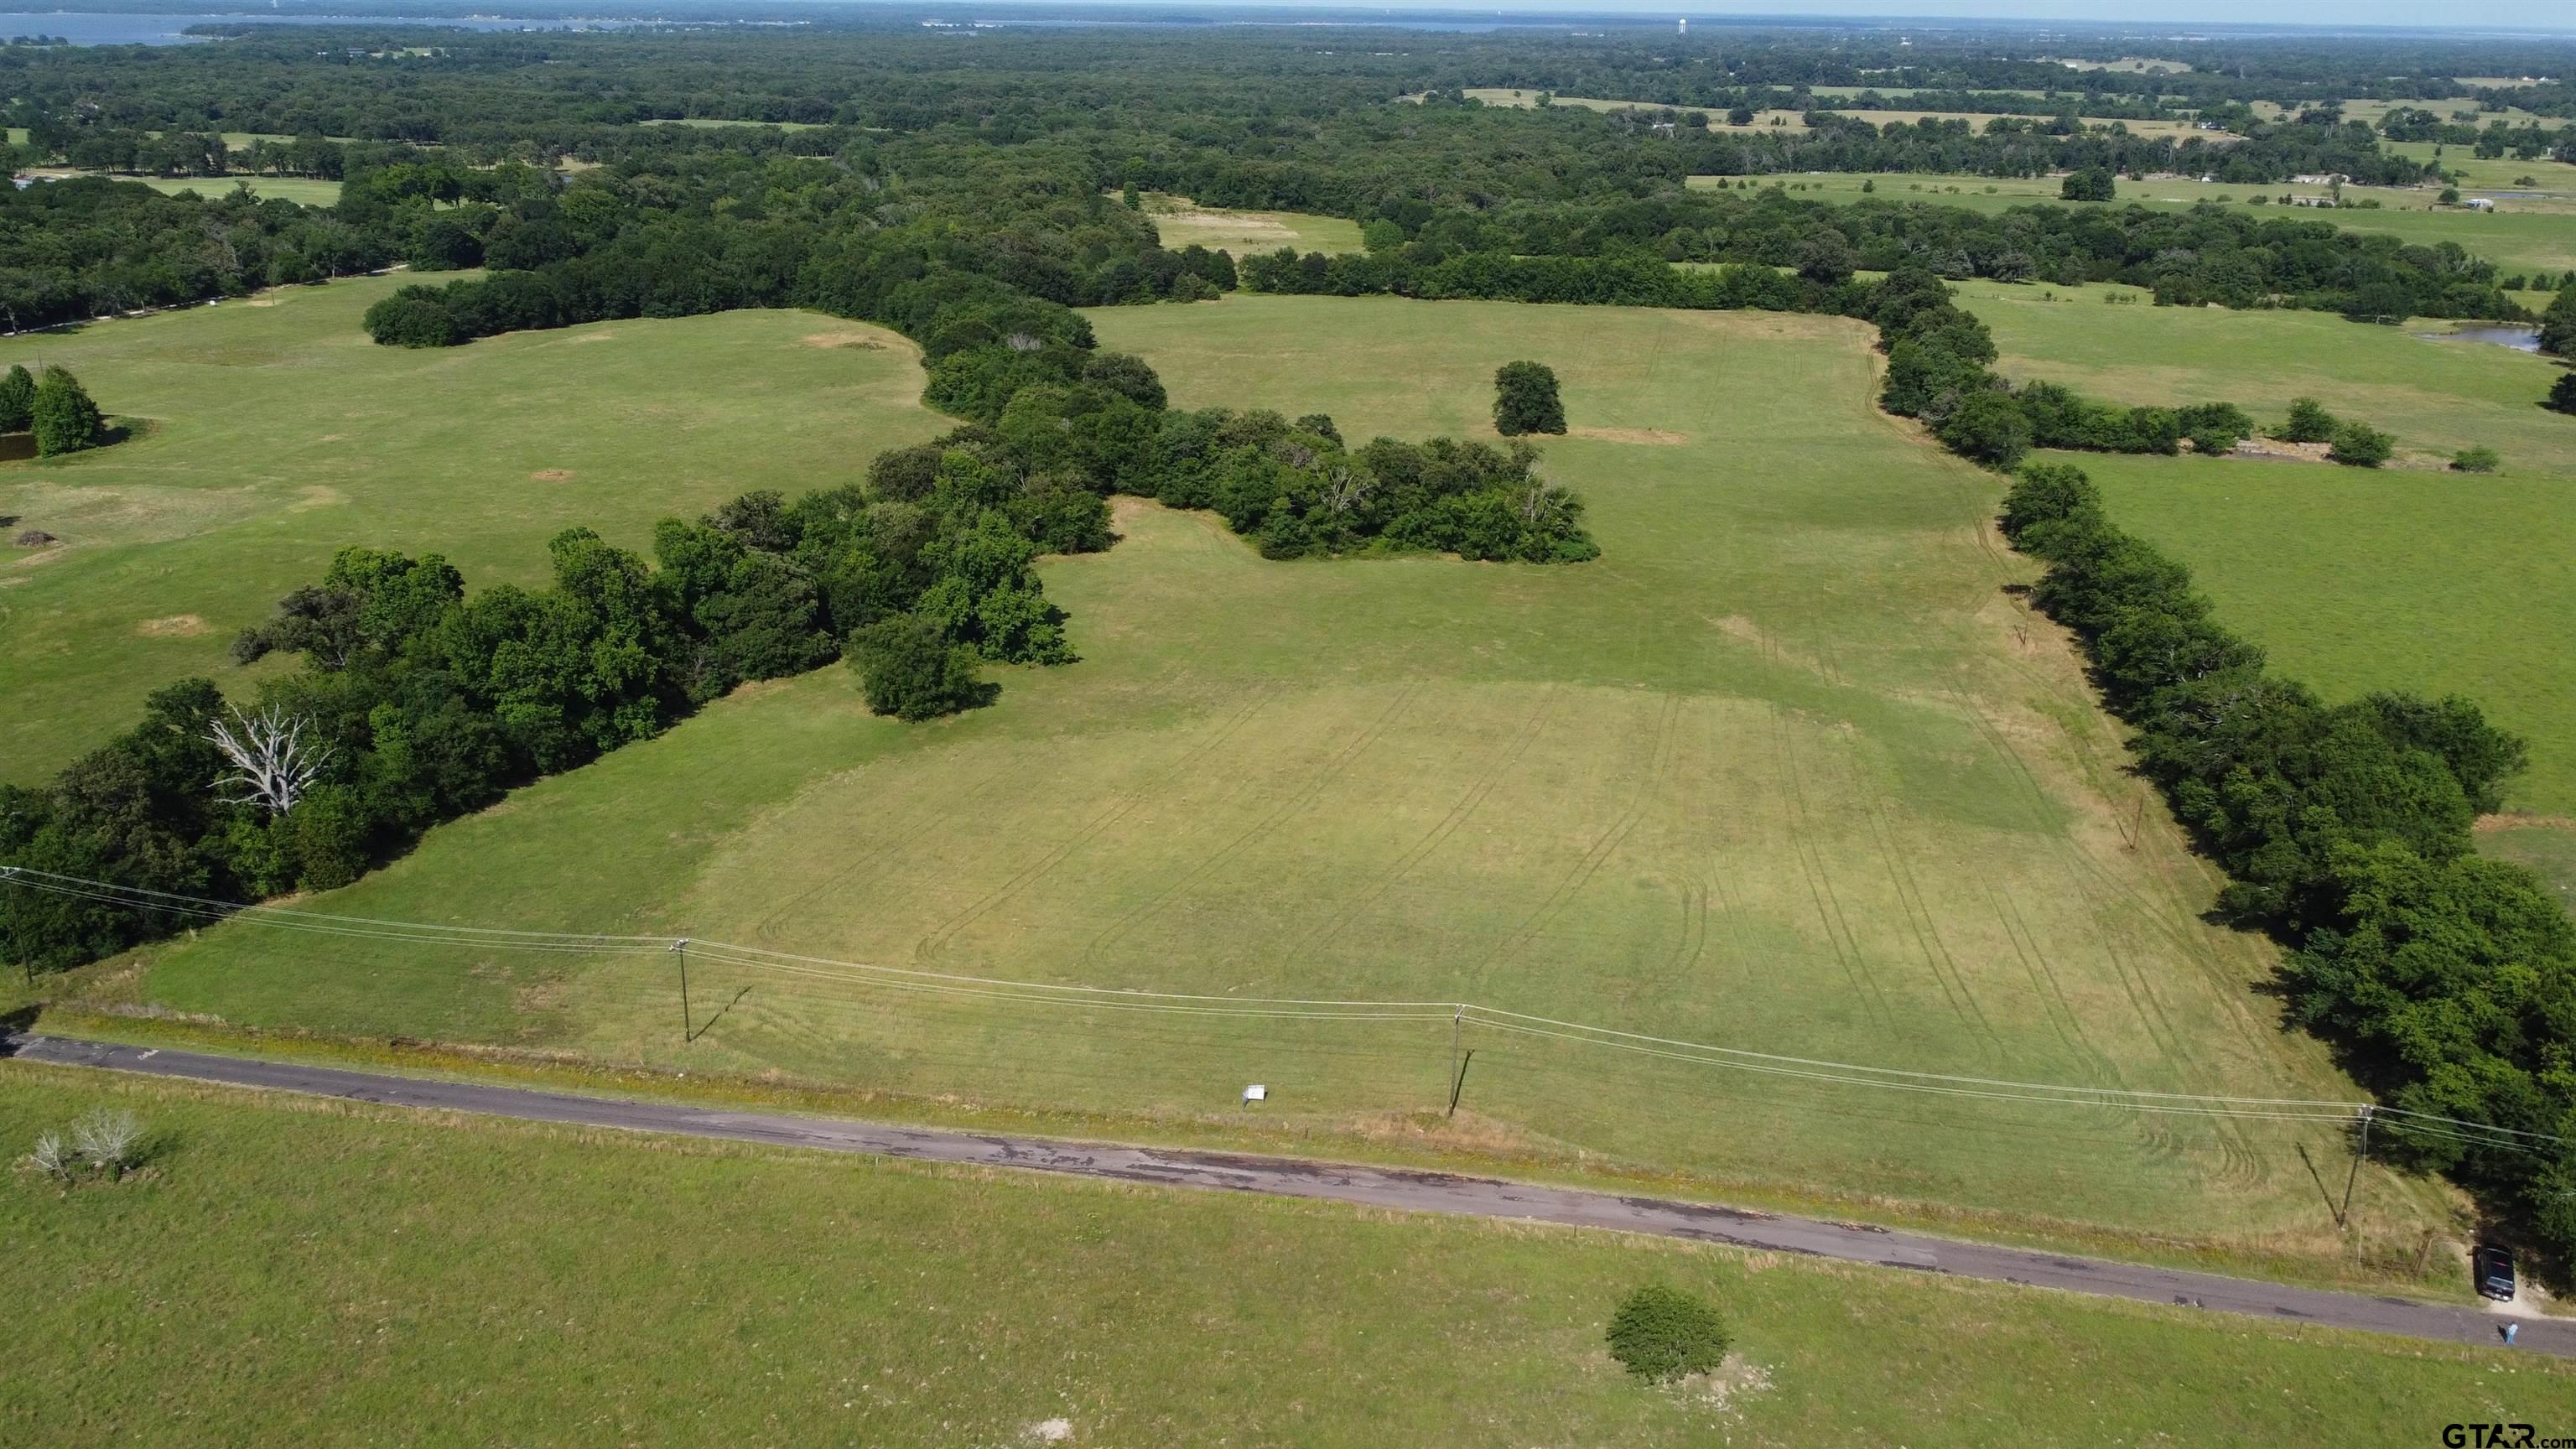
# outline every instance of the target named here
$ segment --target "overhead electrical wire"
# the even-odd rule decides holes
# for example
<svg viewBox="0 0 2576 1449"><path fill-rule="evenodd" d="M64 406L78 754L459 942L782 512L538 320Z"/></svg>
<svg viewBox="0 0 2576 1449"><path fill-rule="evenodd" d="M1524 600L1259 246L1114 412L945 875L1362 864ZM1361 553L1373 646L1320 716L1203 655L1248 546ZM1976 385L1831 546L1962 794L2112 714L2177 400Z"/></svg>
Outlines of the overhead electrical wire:
<svg viewBox="0 0 2576 1449"><path fill-rule="evenodd" d="M1551 1018L1472 1003L1370 999L1252 997L1012 980L849 961L688 937L539 931L393 920L242 903L102 882L24 867L0 868L0 883L121 907L331 936L439 946L551 953L616 954L685 950L703 959L790 976L913 993L1048 1007L1242 1019L1349 1021L1438 1021L1598 1047L1691 1064L1827 1084L1969 1099L2245 1120L2351 1124L2366 1114L2381 1128L2467 1145L2528 1152L2566 1138L2369 1102L2164 1092L1959 1075L1757 1052Z"/></svg>

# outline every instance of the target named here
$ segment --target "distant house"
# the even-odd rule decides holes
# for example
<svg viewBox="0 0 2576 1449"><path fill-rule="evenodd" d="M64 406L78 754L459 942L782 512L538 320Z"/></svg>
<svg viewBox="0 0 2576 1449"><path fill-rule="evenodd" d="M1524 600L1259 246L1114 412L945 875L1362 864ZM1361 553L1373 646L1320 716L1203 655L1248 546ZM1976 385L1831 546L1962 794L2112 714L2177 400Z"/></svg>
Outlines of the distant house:
<svg viewBox="0 0 2576 1449"><path fill-rule="evenodd" d="M2482 197L2468 198L2464 204L2468 209L2485 212L2494 210L2495 202L2492 198Z"/></svg>
<svg viewBox="0 0 2576 1449"><path fill-rule="evenodd" d="M2318 185L2332 185L2349 181L2349 175L2341 173L2293 175L2292 181L2297 184Z"/></svg>

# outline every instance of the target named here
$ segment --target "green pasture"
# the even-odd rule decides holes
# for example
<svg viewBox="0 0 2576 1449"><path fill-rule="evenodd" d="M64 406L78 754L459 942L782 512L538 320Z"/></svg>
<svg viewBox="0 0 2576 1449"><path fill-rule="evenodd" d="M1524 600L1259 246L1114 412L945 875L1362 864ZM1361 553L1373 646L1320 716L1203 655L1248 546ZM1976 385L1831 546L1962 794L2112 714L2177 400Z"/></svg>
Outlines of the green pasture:
<svg viewBox="0 0 2576 1449"><path fill-rule="evenodd" d="M309 206L332 206L338 204L341 188L339 181L310 178L233 175L201 178L124 177L119 179L140 180L157 190L171 194L192 191L209 198L222 196L239 187L248 189L263 200L282 199Z"/></svg>
<svg viewBox="0 0 2576 1449"><path fill-rule="evenodd" d="M1238 259L1288 246L1300 252L1346 253L1363 249L1359 225L1350 219L1301 213L1204 209L1187 198L1158 193L1144 193L1140 198L1164 248L1177 251L1193 244L1230 252Z"/></svg>
<svg viewBox="0 0 2576 1449"><path fill-rule="evenodd" d="M290 589L317 577L336 548L359 543L447 553L478 583L542 580L547 537L580 523L641 547L658 515L695 512L751 487L803 490L859 467L880 448L930 437L946 425L917 406L920 372L910 345L891 333L803 313L748 313L495 338L454 350L419 352L373 346L357 325L365 306L412 280L395 275L276 290L242 302L0 341L6 361L66 365L135 436L110 448L61 461L0 464L0 517L59 536L60 546L0 553L0 691L12 711L0 778L33 782L130 722L153 687L194 672L246 689L228 656L229 641Z"/></svg>
<svg viewBox="0 0 2576 1449"><path fill-rule="evenodd" d="M2559 166L2553 174L2565 196L2501 202L2493 213L2436 205L2436 192L2427 189L2345 187L2347 199L2380 199L2382 206L2310 210L2280 207L2280 195L2324 195L2326 187L2286 183L2260 187L2203 182L2182 176L2117 181L2118 201L2164 209L2216 202L2263 219L2278 216L2327 221L2345 229L2394 235L2409 244L2432 245L2451 240L2509 273L2576 269L2576 169ZM1850 202L1864 199L1939 203L1993 214L2036 202L2060 204L2060 177L2019 178L1893 173L1831 173L1756 179L1760 185L1778 184L1816 201ZM1692 177L1689 184L1711 188L1722 180L1739 187L1746 178ZM2258 206L2251 200L2258 193L2273 200Z"/></svg>
<svg viewBox="0 0 2576 1449"><path fill-rule="evenodd" d="M2383 687L2468 694L2533 744L2532 768L2510 790L2513 807L2548 814L2576 813L2576 683L2565 651L2576 630L2576 531L2565 501L2576 480L2576 421L2536 406L2559 370L2549 361L2496 345L2419 337L2441 324L2377 328L2321 314L2103 305L2105 290L1969 283L1961 300L1993 329L2007 374L2054 379L2123 402L2233 401L2270 421L2300 394L2395 433L2413 466L2367 471L2312 464L2225 459L2085 457L2077 460L2108 489L2117 519L2188 562L2230 623L2266 647L2279 666L2335 697ZM2438 464L2474 444L2496 448L2505 465L2494 475L2459 475Z"/></svg>
<svg viewBox="0 0 2576 1449"><path fill-rule="evenodd" d="M2356 1094L2259 994L2272 949L2201 921L2217 883L2147 803L2064 643L2006 590L2030 574L1990 530L1999 485L1873 409L1869 333L1837 318L1235 295L1219 303L1096 311L1102 344L1151 359L1178 402L1330 412L1349 436L1484 434L1495 366L1535 356L1562 375L1575 434L1545 443L1548 473L1583 493L1604 557L1560 570L1413 558L1267 564L1210 517L1124 503L1117 549L1046 566L1082 662L1002 672L998 706L927 727L868 718L845 669L740 692L656 740L525 790L315 908L392 920L689 936L698 1040L685 1046L669 954L540 955L230 926L147 953L136 997L237 1022L546 1047L597 1060L763 1072L944 1100L1030 1103L1181 1125L1231 1119L1245 1083L1271 1087L1264 1122L1331 1141L1418 1136L1558 1164L1603 1161L1985 1225L2206 1245L2328 1272L2376 1273L2452 1220L2437 1188L2365 1172L2361 1237L2338 1240L2296 1149L2343 1160L2332 1124L2237 1123L1878 1091L1477 1027L1461 1118L1443 1126L1453 1002L1807 1058L2011 1079L2346 1101ZM842 324L770 313L581 328L424 355L374 352L355 339L353 288L263 319L276 373L242 369L219 398L185 355L252 342L229 308L141 330L103 399L164 419L141 452L34 470L76 547L8 594L52 601L27 686L58 758L130 713L130 695L184 668L217 669L229 630L345 540L450 549L476 584L529 577L546 534L584 518L622 539L737 489L845 480L876 447L929 433L903 354L807 347ZM77 550L118 516L117 480L153 457L239 512L167 544ZM317 440L285 453L262 440L332 426L283 396L322 367L404 472L379 478ZM1229 997L1421 1002L1388 1020L1224 1015ZM1190 1011L1145 999L1075 1004L956 977L1199 994ZM193 613L210 622L194 640L138 634L138 621ZM574 489L525 481L561 465Z"/></svg>
<svg viewBox="0 0 2576 1449"><path fill-rule="evenodd" d="M0 1068L0 1141L12 1155L89 1110L135 1111L152 1135L144 1177L64 1192L25 1172L0 1178L0 1223L21 1280L10 1373L0 1379L0 1439L49 1445L374 1444L395 1424L422 1442L527 1444L836 1442L944 1446L1041 1444L1052 1420L1077 1444L1993 1444L2434 1440L2445 1422L2576 1418L2576 1376L2558 1361L1648 1239L400 1111L11 1065ZM1690 1288L1722 1307L1736 1354L1719 1379L1659 1390L1631 1382L1604 1350L1601 1331L1621 1295L1647 1281Z"/></svg>

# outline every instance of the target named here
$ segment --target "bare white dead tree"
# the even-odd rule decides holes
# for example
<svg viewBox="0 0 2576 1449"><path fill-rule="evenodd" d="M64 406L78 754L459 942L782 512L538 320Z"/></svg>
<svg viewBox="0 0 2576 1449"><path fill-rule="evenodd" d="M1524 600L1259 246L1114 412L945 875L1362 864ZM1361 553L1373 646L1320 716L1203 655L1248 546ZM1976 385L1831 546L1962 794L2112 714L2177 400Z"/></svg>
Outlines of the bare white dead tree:
<svg viewBox="0 0 2576 1449"><path fill-rule="evenodd" d="M257 803L278 816L288 813L318 776L332 754L327 746L306 742L301 735L307 722L272 705L255 714L246 714L236 705L231 708L231 720L213 722L208 738L235 768L212 783L227 803Z"/></svg>
<svg viewBox="0 0 2576 1449"><path fill-rule="evenodd" d="M1337 516L1348 514L1363 501L1370 490L1373 480L1366 472L1344 465L1335 465L1328 474L1325 501L1330 511Z"/></svg>

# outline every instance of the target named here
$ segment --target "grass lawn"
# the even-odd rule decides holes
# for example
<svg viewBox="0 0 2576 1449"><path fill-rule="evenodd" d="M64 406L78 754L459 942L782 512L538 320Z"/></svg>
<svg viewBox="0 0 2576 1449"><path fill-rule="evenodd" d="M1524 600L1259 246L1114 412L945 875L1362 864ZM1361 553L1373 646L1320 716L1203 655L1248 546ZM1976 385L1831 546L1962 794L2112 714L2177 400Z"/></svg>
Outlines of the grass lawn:
<svg viewBox="0 0 2576 1449"><path fill-rule="evenodd" d="M2511 806L2548 814L2576 814L2576 679L2567 650L2576 628L2576 524L2565 504L2576 477L2576 421L2537 407L2558 368L2538 357L2487 344L2426 339L2413 328L2368 327L2321 314L2100 305L2101 290L1968 283L1962 301L1992 326L2007 374L2052 378L2125 403L2232 400L2270 421L2301 393L2393 432L2408 451L2432 459L2481 443L2502 453L2504 469L2483 477L2413 467L2370 471L2229 459L2084 457L2076 460L2108 489L2118 519L2188 562L2230 622L2267 648L2278 665L2334 697L2383 687L2469 694L2533 744L2533 767L2511 788Z"/></svg>
<svg viewBox="0 0 2576 1449"><path fill-rule="evenodd" d="M476 584L544 579L546 538L579 523L640 548L657 516L694 513L752 487L805 490L892 445L922 440L948 425L917 406L921 374L909 343L882 330L801 313L743 312L679 323L646 321L484 340L464 348L415 352L374 346L357 325L366 306L411 280L397 275L278 290L248 301L0 341L0 361L69 366L109 413L139 422L139 437L64 461L0 465L0 514L59 536L60 547L0 554L0 690L13 711L0 779L35 781L132 720L150 689L191 672L237 682L227 645L289 589L317 578L336 548L359 543L448 553Z"/></svg>
<svg viewBox="0 0 2576 1449"><path fill-rule="evenodd" d="M0 1227L21 1280L10 1373L0 1381L0 1439L60 1446L382 1442L389 1424L421 1442L1023 1444L1048 1420L1065 1420L1072 1444L1995 1444L2433 1442L2444 1423L2576 1418L2576 1372L2556 1361L1646 1239L451 1117L0 1065L0 1140L10 1152L98 1107L136 1111L155 1145L146 1177L63 1192L24 1172L0 1178ZM1721 1306L1737 1340L1725 1395L1635 1385L1605 1353L1601 1330L1621 1294L1646 1281L1684 1286Z"/></svg>
<svg viewBox="0 0 2576 1449"><path fill-rule="evenodd" d="M1261 212L1202 209L1187 198L1148 192L1142 198L1164 248L1177 251L1193 244L1231 252L1238 260L1259 253L1274 252L1284 245L1299 251L1335 254L1362 250L1359 224L1346 218L1286 212Z"/></svg>
<svg viewBox="0 0 2576 1449"><path fill-rule="evenodd" d="M2280 195L2324 195L2326 187L2288 183L2258 187L2204 182L2182 176L2117 181L2118 205L2134 203L2162 209L2216 202L2261 220L2284 216L2395 236L2408 245L2429 245L2451 240L2508 273L2576 269L2576 169L2561 165L2546 174L2560 192L2544 198L2505 200L2491 213L2435 206L2436 191L2423 189L2346 187L2347 199L2380 199L2381 207L2304 210L2279 207ZM1849 202L1864 199L1939 203L1992 214L2037 202L2061 205L2061 177L2017 178L1897 173L1831 173L1754 179L1761 185L1779 184L1815 200ZM1747 178L1692 177L1694 186L1742 185ZM2536 306L2545 306L2547 294L2524 294ZM2257 194L2273 199L2259 206L2251 200ZM2532 163L2518 163L2524 175Z"/></svg>
<svg viewBox="0 0 2576 1449"><path fill-rule="evenodd" d="M203 178L133 178L166 193L193 191L210 199L226 194L238 186L246 186L262 199L282 199L309 206L334 206L339 200L341 185L338 181L309 178L253 176L228 176Z"/></svg>
<svg viewBox="0 0 2576 1449"><path fill-rule="evenodd" d="M2355 1095L2259 995L2271 948L2200 921L2217 883L2154 816L2062 641L2003 590L2029 572L1990 532L1998 484L1874 411L1867 331L1841 319L1239 295L1218 303L1096 311L1103 344L1151 359L1179 402L1331 412L1349 436L1483 433L1497 364L1536 356L1559 370L1577 433L1545 445L1550 473L1583 493L1605 557L1581 568L1482 567L1429 558L1266 564L1209 517L1124 505L1116 550L1046 566L1083 662L1005 673L998 707L922 728L868 718L843 669L743 692L671 732L437 832L415 853L322 907L391 919L673 934L937 972L1237 996L1466 1000L1706 1042L1931 1071L2286 1098ZM507 1042L636 1061L1186 1122L1228 1117L1244 1083L1271 1085L1270 1120L1337 1140L1413 1132L1446 1094L1449 1019L1313 1023L891 991L831 968L754 970L696 957L694 988L726 1013L684 1049L668 959L473 953L237 927L154 952L130 991L174 1009L333 1032ZM2366 1174L2362 1247L2335 1238L2297 1147L2342 1160L2333 1132L1855 1090L1478 1029L1459 1141L1553 1163L1603 1159L1853 1203L2187 1241L2335 1266L2451 1226L2438 1189ZM523 575L563 515L600 517L631 539L653 514L751 486L815 486L849 476L877 444L920 435L909 365L874 373L870 406L829 402L892 355L804 348L821 320L752 314L511 338L437 355L372 353L319 311L298 358L439 386L373 388L378 432L399 441L460 398L476 413L478 469L422 479L423 515L266 519L281 552L310 567L325 540L434 538L435 495L476 500L474 582ZM276 588L156 573L56 629L71 657L38 690L47 701L106 680L72 644ZM636 420L735 405L752 421L797 416L811 432L706 423L727 462L698 478ZM258 443L207 430L190 455L209 483L283 472ZM597 493L515 520L507 504L529 469L560 462ZM158 396L144 370L117 400L188 425L205 394ZM230 312L160 335L163 356L224 336ZM224 416L258 414L237 384Z"/></svg>

